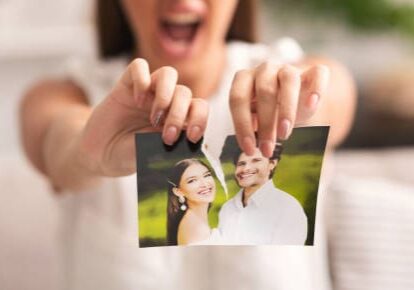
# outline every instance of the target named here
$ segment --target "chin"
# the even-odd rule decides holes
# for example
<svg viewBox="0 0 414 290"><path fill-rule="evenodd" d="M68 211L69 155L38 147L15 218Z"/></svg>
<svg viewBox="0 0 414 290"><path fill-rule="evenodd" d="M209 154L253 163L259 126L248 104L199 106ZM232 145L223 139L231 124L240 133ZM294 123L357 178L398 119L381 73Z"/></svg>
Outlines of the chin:
<svg viewBox="0 0 414 290"><path fill-rule="evenodd" d="M249 183L239 182L238 183L239 187L244 189L245 188L251 187L253 185Z"/></svg>

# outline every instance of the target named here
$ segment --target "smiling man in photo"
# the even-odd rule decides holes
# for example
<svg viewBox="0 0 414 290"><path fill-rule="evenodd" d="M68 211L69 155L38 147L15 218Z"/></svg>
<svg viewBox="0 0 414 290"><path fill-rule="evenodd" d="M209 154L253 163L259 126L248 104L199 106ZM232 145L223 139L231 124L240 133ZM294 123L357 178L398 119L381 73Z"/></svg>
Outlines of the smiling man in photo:
<svg viewBox="0 0 414 290"><path fill-rule="evenodd" d="M280 159L283 148L279 142L275 148L273 155L269 158L264 157L256 147L254 155L249 156L240 151L234 158L235 170L235 178L241 190L232 198L225 203L222 207L219 214L219 229L224 239L230 244L239 244L262 245L268 244L299 245L304 245L307 237L307 218L301 205L293 196L275 187L272 178Z"/></svg>

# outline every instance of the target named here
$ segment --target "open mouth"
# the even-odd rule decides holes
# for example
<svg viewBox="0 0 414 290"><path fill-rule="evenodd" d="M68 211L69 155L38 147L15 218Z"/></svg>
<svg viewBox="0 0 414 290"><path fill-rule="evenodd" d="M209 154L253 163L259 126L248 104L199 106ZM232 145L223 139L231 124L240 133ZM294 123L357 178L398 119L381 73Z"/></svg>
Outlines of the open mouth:
<svg viewBox="0 0 414 290"><path fill-rule="evenodd" d="M194 13L175 13L165 17L161 19L160 24L161 44L165 51L175 57L187 55L191 50L201 29L203 22L203 18L201 15Z"/></svg>
<svg viewBox="0 0 414 290"><path fill-rule="evenodd" d="M210 187L211 188L207 188L202 190L198 192L198 194L203 196L208 195L212 193L212 188Z"/></svg>
<svg viewBox="0 0 414 290"><path fill-rule="evenodd" d="M161 21L161 26L164 34L168 37L173 41L187 43L191 42L194 38L201 24L201 19L197 15L189 14L177 14L166 19Z"/></svg>
<svg viewBox="0 0 414 290"><path fill-rule="evenodd" d="M246 172L248 173L243 173L238 175L239 179L242 180L249 178L255 175L258 172Z"/></svg>

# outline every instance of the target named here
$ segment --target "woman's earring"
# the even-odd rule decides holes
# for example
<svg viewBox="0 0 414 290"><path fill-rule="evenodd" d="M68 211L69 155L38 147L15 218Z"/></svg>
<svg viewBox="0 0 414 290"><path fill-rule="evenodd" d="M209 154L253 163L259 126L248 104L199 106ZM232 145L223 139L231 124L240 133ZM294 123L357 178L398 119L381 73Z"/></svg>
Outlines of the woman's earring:
<svg viewBox="0 0 414 290"><path fill-rule="evenodd" d="M185 203L185 197L183 196L179 196L178 199L180 204L181 204L180 208L183 212L184 211L188 208L187 207Z"/></svg>

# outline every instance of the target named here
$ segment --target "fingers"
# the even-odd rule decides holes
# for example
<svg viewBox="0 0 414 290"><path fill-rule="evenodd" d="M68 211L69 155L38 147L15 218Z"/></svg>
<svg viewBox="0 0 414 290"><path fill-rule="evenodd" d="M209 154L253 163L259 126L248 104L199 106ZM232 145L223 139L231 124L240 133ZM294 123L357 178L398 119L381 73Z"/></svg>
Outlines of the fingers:
<svg viewBox="0 0 414 290"><path fill-rule="evenodd" d="M301 89L297 113L296 123L300 124L304 123L312 117L316 112L320 102L326 92L327 88L329 82L330 74L328 67L324 65L315 65L304 71L301 76Z"/></svg>
<svg viewBox="0 0 414 290"><path fill-rule="evenodd" d="M150 86L151 82L150 72L148 63L144 59L138 58L129 64L126 71L122 77L121 82L128 87L132 88L133 96L134 100L138 105L144 99L144 95L148 90Z"/></svg>
<svg viewBox="0 0 414 290"><path fill-rule="evenodd" d="M164 141L167 145L172 145L177 139L183 128L187 115L189 111L192 98L192 94L190 89L186 87L178 84L175 88L170 108L167 116L165 122L163 130L162 137Z"/></svg>
<svg viewBox="0 0 414 290"><path fill-rule="evenodd" d="M254 72L250 70L241 70L235 75L230 92L230 107L236 133L236 135L240 148L249 155L253 155L256 144L252 121L251 108L251 101L253 97L254 81Z"/></svg>
<svg viewBox="0 0 414 290"><path fill-rule="evenodd" d="M269 63L263 63L252 71L247 70L241 71L235 75L230 94L230 104L237 137L241 149L248 154L252 154L256 144L254 136L252 109L254 105L257 113L257 130L259 142L259 148L264 156L269 157L273 154L276 139L287 139L291 134L293 128L296 122L298 107L302 88L301 83L301 75L299 69L287 64L282 66ZM325 79L313 80L312 81L312 88L317 92L321 92L324 86ZM322 78L324 72L317 69L312 73L317 75Z"/></svg>
<svg viewBox="0 0 414 290"><path fill-rule="evenodd" d="M278 102L277 94L278 90L278 84L277 77L279 68L274 65L268 63L264 63L257 67L255 75L255 93L257 100L256 106L257 110L259 147L264 156L270 156L275 146L277 118Z"/></svg>
<svg viewBox="0 0 414 290"><path fill-rule="evenodd" d="M178 75L177 71L172 67L162 67L155 71L151 75L148 63L143 59L138 58L131 62L121 79L120 84L117 88L115 95L118 101L122 99L122 103L150 111L150 122L152 126L161 129L160 124L163 123L162 134L162 138L166 144L171 145L177 140L183 128L187 125L187 137L193 142L198 142L204 133L206 127L208 116L208 102L202 99L192 98L191 90L187 87L182 85L177 85Z"/></svg>
<svg viewBox="0 0 414 290"><path fill-rule="evenodd" d="M277 135L279 139L286 140L291 134L292 130L295 123L301 85L301 81L300 74L299 70L292 66L286 64L278 73L278 81L280 88L278 93L279 107L278 122Z"/></svg>
<svg viewBox="0 0 414 290"><path fill-rule="evenodd" d="M194 143L198 142L203 135L205 130L208 118L209 110L208 102L206 100L198 98L193 98L191 104L190 109L187 120L188 125L187 128L187 138Z"/></svg>
<svg viewBox="0 0 414 290"><path fill-rule="evenodd" d="M155 92L155 98L152 105L150 116L150 120L153 127L157 127L162 119L164 118L167 111L171 103L173 96L175 92L178 78L178 73L174 68L170 67L162 67L153 73L151 77L152 79L152 88ZM182 91L182 89L179 90Z"/></svg>

